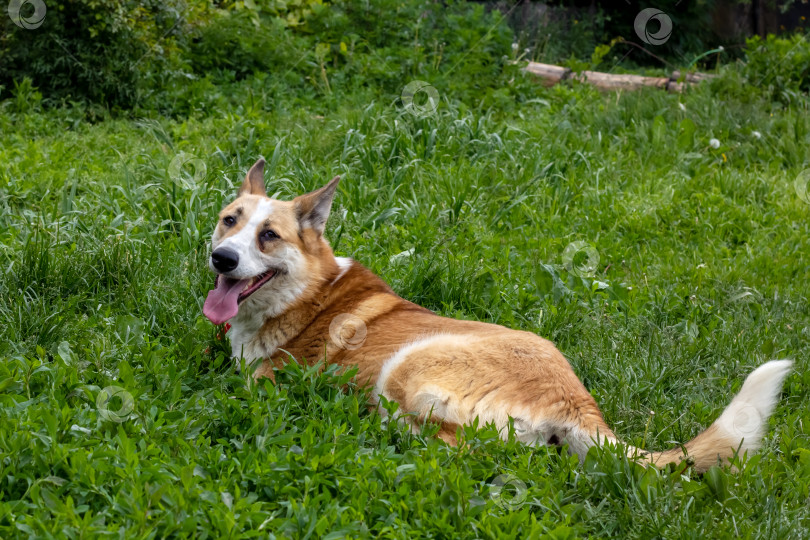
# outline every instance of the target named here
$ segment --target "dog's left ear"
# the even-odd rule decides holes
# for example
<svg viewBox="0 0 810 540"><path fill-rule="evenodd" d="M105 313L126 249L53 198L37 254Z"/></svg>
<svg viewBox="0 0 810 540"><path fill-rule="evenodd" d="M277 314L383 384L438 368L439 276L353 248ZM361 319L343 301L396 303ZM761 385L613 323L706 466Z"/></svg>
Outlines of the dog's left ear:
<svg viewBox="0 0 810 540"><path fill-rule="evenodd" d="M341 176L336 176L327 184L321 188L312 192L302 195L294 199L295 206L299 222L302 229L311 228L319 235L323 234L327 220L329 216L332 203Z"/></svg>
<svg viewBox="0 0 810 540"><path fill-rule="evenodd" d="M263 196L266 195L266 191L263 174L265 163L265 159L258 159L249 170L243 183L238 193L238 196L250 194Z"/></svg>

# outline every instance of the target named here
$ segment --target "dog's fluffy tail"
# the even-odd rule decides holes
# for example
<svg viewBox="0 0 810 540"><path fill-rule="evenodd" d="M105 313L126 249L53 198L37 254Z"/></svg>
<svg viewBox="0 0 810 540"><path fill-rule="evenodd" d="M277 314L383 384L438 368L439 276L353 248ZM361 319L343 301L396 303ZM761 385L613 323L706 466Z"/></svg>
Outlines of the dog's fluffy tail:
<svg viewBox="0 0 810 540"><path fill-rule="evenodd" d="M766 363L755 370L746 378L742 388L717 420L708 428L692 440L681 447L661 452L647 452L628 446L628 456L659 466L686 460L694 463L695 470L703 472L713 465L720 463L727 463L737 452L741 457L747 450L749 454L759 449L768 424L768 420L774 409L780 395L783 382L791 370L793 362L789 360L779 360Z"/></svg>

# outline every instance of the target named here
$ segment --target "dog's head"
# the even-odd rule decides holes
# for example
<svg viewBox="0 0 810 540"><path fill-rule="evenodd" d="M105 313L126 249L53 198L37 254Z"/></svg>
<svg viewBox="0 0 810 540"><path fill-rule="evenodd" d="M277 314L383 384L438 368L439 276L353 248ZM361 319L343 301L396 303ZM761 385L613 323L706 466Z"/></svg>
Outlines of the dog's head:
<svg viewBox="0 0 810 540"><path fill-rule="evenodd" d="M222 210L212 238L212 251L209 266L217 275L214 288L205 301L203 312L214 324L220 324L234 317L242 309L260 310L268 317L279 315L322 276L327 267L336 265L331 250L322 237L340 177L336 177L322 188L289 201L281 201L267 197L263 178L264 160L259 160L250 169L236 199Z"/></svg>

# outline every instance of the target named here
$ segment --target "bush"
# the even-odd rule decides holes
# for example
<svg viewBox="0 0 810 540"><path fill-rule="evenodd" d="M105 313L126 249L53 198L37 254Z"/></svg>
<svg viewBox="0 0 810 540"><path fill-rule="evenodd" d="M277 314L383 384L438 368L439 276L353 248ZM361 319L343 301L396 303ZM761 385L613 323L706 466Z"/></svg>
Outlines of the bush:
<svg viewBox="0 0 810 540"><path fill-rule="evenodd" d="M9 68L0 73L0 82L9 92L26 77L44 95L44 103L69 99L100 103L111 108L156 110L167 114L186 114L198 108L199 88L229 83L259 73L281 88L330 95L335 87L372 88L374 93L398 93L412 79L427 79L442 92L462 97L481 97L483 89L496 92L513 36L500 11L487 11L483 5L452 0L444 4L427 1L371 0L343 0L328 6L312 0L207 3L199 1L187 5L179 0L116 3L111 0L52 0L42 26L34 31L16 27L7 17L3 23L8 30L0 45L0 61Z"/></svg>
<svg viewBox="0 0 810 540"><path fill-rule="evenodd" d="M723 67L720 71L720 76L711 82L712 92L721 99L731 99L744 103L752 103L764 100L772 102L773 107L780 108L794 104L801 104L810 90L810 45L802 34L796 34L785 38L770 35L764 39L758 37L748 38L744 53L744 59L739 60L734 64Z"/></svg>
<svg viewBox="0 0 810 540"><path fill-rule="evenodd" d="M243 11L222 11L215 14L210 23L198 29L188 46L187 55L191 67L196 74L201 75L211 72L226 71L232 73L235 79L240 79L258 70L267 70L278 69L282 65L287 64L294 55L295 49L291 47L285 47L290 41L284 25L280 19L271 20L255 27L250 13Z"/></svg>
<svg viewBox="0 0 810 540"><path fill-rule="evenodd" d="M189 11L194 9L179 0L118 1L114 0L48 0L47 12L40 27L33 29L20 28L8 17L0 17L0 59L5 68L0 73L0 83L7 88L13 87L13 82L28 76L49 100L83 99L111 106L129 107L135 102L144 77L151 72L176 68L176 37L186 31Z"/></svg>
<svg viewBox="0 0 810 540"><path fill-rule="evenodd" d="M798 94L810 92L810 43L805 35L795 34L784 38L770 35L764 40L757 36L747 40L746 53L746 62L743 72L750 85L765 88L777 102L789 103L795 100Z"/></svg>

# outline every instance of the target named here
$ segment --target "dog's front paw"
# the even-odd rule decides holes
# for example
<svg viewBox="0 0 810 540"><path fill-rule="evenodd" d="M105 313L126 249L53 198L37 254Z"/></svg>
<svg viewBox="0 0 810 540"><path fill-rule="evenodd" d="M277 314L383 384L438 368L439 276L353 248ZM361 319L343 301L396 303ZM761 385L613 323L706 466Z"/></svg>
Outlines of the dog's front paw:
<svg viewBox="0 0 810 540"><path fill-rule="evenodd" d="M269 361L263 361L261 365L254 371L253 376L254 380L258 382L260 379L265 377L270 379L271 381L275 382L273 368L273 363Z"/></svg>

